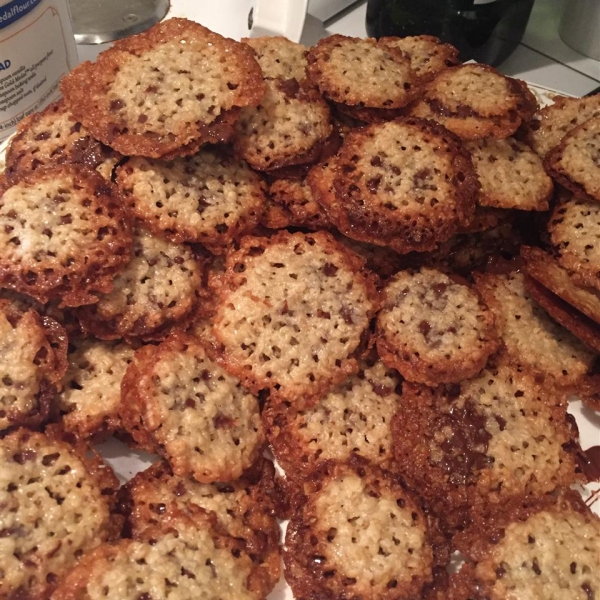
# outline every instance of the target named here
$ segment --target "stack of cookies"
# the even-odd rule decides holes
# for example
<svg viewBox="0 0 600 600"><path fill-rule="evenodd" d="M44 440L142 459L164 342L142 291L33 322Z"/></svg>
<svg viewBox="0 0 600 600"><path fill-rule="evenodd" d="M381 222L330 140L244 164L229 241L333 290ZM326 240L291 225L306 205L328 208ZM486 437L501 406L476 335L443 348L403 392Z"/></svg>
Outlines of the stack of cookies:
<svg viewBox="0 0 600 600"><path fill-rule="evenodd" d="M0 598L157 600L161 598L266 599L283 574L295 598L414 599L593 598L600 595L600 521L570 486L599 479L567 412L567 397L577 393L592 410L600 410L600 244L600 98L560 99L542 110L525 84L479 64L460 65L456 49L429 36L372 40L333 35L308 48L279 37L232 41L184 19L173 19L115 45L92 63L83 63L62 81L63 100L24 120L8 148L0 192L0 399ZM122 486L92 446L112 435L157 457L152 466ZM454 551L463 553L464 566L451 576L448 568ZM283 546L277 519L290 519Z"/></svg>

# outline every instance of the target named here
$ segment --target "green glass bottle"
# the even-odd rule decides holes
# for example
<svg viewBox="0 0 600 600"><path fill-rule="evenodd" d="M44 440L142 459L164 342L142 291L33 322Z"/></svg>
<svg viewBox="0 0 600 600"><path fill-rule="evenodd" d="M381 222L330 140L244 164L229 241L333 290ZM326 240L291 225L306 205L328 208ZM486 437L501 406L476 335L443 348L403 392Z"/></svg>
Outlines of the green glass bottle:
<svg viewBox="0 0 600 600"><path fill-rule="evenodd" d="M460 58L464 61L471 59L496 66L505 60L520 42L530 15L534 0L368 0L366 25L368 34L372 37L394 36L433 35L457 47L460 52Z"/></svg>

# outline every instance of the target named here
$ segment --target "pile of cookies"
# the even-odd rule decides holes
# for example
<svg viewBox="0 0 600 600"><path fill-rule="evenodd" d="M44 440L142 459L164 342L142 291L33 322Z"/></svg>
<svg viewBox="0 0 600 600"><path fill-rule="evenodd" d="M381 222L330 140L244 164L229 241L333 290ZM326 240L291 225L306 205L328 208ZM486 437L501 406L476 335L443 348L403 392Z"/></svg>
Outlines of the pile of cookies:
<svg viewBox="0 0 600 600"><path fill-rule="evenodd" d="M600 521L570 487L599 478L567 411L567 396L577 393L592 411L600 409L600 161L600 97L560 99L542 110L526 85L479 64L459 64L456 49L432 37L361 39L332 35L309 49L279 37L230 41L186 19L173 19L116 44L93 63L83 63L62 81L63 100L23 120L6 153L6 169L0 177L0 523L0 598L62 599L267 598L283 574L296 598L476 600L532 597L589 600L600 595ZM157 462L122 486L92 447L112 435L157 456ZM465 558L457 574L448 569L455 550ZM290 518L284 541L277 520ZM284 474L277 476L269 449Z"/></svg>

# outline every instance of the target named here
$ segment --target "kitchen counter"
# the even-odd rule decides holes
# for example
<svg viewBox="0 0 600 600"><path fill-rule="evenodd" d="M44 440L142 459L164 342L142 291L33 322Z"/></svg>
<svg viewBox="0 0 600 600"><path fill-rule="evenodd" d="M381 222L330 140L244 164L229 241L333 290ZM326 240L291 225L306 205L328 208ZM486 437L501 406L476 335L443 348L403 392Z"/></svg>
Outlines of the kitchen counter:
<svg viewBox="0 0 600 600"><path fill-rule="evenodd" d="M539 85L560 90L575 95L583 95L600 86L600 61L595 61L576 52L563 43L558 34L558 28L564 0L536 0L528 26L522 41L515 51L498 69L503 73L521 78ZM248 34L247 19L253 0L202 0L171 0L171 8L167 16L178 16L190 18L222 34L238 39ZM341 15L327 22L326 26L308 15L301 41L309 45L326 35L336 33L361 37L366 36L365 22L366 0L355 3ZM94 59L107 44L91 46L79 45L80 60Z"/></svg>

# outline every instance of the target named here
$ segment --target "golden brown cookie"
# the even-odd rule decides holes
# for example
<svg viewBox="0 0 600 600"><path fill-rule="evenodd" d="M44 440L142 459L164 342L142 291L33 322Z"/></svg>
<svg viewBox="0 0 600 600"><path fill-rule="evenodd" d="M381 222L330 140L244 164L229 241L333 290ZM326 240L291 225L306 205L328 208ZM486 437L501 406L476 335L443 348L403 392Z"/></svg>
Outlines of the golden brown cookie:
<svg viewBox="0 0 600 600"><path fill-rule="evenodd" d="M33 600L43 600L49 597L59 579L73 568L83 553L118 535L118 521L110 517L118 482L111 470L94 452L70 436L62 437L59 429L50 428L45 434L20 429L0 440L0 467L1 493L0 530L3 534L0 549L0 596L4 598L27 598Z"/></svg>
<svg viewBox="0 0 600 600"><path fill-rule="evenodd" d="M557 385L564 389L571 389L578 384L593 362L595 356L587 347L568 331L555 322L532 298L525 287L525 277L520 271L506 274L475 273L474 277L477 289L495 316L497 329L506 352L512 361L516 364L526 365L542 376L554 379Z"/></svg>
<svg viewBox="0 0 600 600"><path fill-rule="evenodd" d="M323 38L311 48L307 56L309 77L327 99L340 105L362 109L366 108L387 110L403 108L414 98L416 80L408 60L401 51L379 44L373 39L361 39L338 35Z"/></svg>
<svg viewBox="0 0 600 600"><path fill-rule="evenodd" d="M545 157L544 164L549 173L561 184L571 191L577 196L592 200L600 201L600 115L585 122L568 132L557 147L553 148Z"/></svg>
<svg viewBox="0 0 600 600"><path fill-rule="evenodd" d="M328 393L314 406L306 409L298 409L291 402L278 403L268 403L262 414L268 439L277 460L289 479L307 479L315 469L326 461L346 462L354 456L359 456L374 464L389 468L393 459L391 443L391 420L397 409L401 380L397 373L373 357L366 361L361 361L360 370Z"/></svg>
<svg viewBox="0 0 600 600"><path fill-rule="evenodd" d="M117 183L133 213L151 232L176 242L199 242L218 253L243 234L252 230L257 224L265 202L264 184L258 175L252 172L245 163L234 159L219 151L204 149L194 156L167 161L142 158L133 158L117 171Z"/></svg>
<svg viewBox="0 0 600 600"><path fill-rule="evenodd" d="M284 553L285 576L297 600L308 600L312 598L340 598L396 600L419 597L423 584L432 579L433 556L427 522L417 499L399 484L398 480L376 467L346 464L327 465L312 477L296 500L294 512L287 529Z"/></svg>
<svg viewBox="0 0 600 600"><path fill-rule="evenodd" d="M164 598L205 598L209 600L228 598L239 600L263 600L268 592L249 557L238 549L234 541L217 533L209 515L202 512L191 518L176 512L165 515L160 525L134 540L121 540L115 544L103 544L85 556L60 584L51 600L99 600L103 598L118 598L122 600L146 600Z"/></svg>
<svg viewBox="0 0 600 600"><path fill-rule="evenodd" d="M478 183L470 158L458 140L448 131L434 123L419 119L400 119L391 122L368 126L347 135L339 152L328 164L315 166L309 174L308 180L315 198L324 207L331 222L345 235L354 239L389 247L400 253L430 250L453 235L461 225L468 224L474 212Z"/></svg>
<svg viewBox="0 0 600 600"><path fill-rule="evenodd" d="M371 276L363 272L363 261L325 232L307 234L282 231L270 238L247 237L242 240L240 250L228 254L212 333L218 343L218 361L252 391L268 388L273 399L290 401L299 406L311 405L323 394L358 369L357 355L362 351L370 320L378 308L378 296Z"/></svg>
<svg viewBox="0 0 600 600"><path fill-rule="evenodd" d="M119 412L121 393L121 382L128 366L133 359L134 349L129 345L119 341L106 342L92 338L70 337L69 342L68 368L63 380L63 389L57 399L58 410L62 416L61 422L64 429L73 433L81 438L99 439L121 428Z"/></svg>
<svg viewBox="0 0 600 600"><path fill-rule="evenodd" d="M32 307L21 310L19 306L13 302L1 299L0 304L0 432L16 426L37 427L47 419L52 399L61 386L61 380L67 366L66 358L67 340L65 330L55 320L39 315Z"/></svg>
<svg viewBox="0 0 600 600"><path fill-rule="evenodd" d="M387 284L383 292L384 300L383 306L377 317L377 348L382 361L390 367L396 368L406 380L434 386L443 383L459 382L475 375L486 365L489 356L497 350L499 342L495 328L493 314L484 304L478 294L465 283L460 282L437 270L425 267L417 271L400 271Z"/></svg>
<svg viewBox="0 0 600 600"><path fill-rule="evenodd" d="M314 198L311 190L306 180L296 180L283 178L273 181L269 188L269 195L274 205L272 210L266 213L271 216L267 222L263 218L263 224L268 227L276 224L275 229L291 226L303 227L313 230L329 229L331 226L323 209ZM286 215L277 220L273 214L273 209Z"/></svg>
<svg viewBox="0 0 600 600"><path fill-rule="evenodd" d="M97 139L125 155L138 155L156 158L170 154L188 154L196 152L202 144L227 141L233 132L233 126L240 108L258 105L265 90L261 71L252 51L248 46L221 36L187 19L173 18L158 24L141 34L118 41L108 50L102 53L94 63L83 62L61 81L61 89L68 107L77 119L87 127Z"/></svg>
<svg viewBox="0 0 600 600"><path fill-rule="evenodd" d="M101 339L109 340L123 337L128 339L163 340L173 327L184 323L192 314L199 300L199 291L202 281L202 263L189 247L155 237L141 227L134 234L131 262L113 279L113 291L100 296L95 304L77 309L76 314L83 329Z"/></svg>
<svg viewBox="0 0 600 600"><path fill-rule="evenodd" d="M570 273L577 284L592 287L600 291L600 203L594 200L588 200L573 196L557 204L548 223L548 228L551 242L557 254L558 263Z"/></svg>
<svg viewBox="0 0 600 600"><path fill-rule="evenodd" d="M425 86L423 95L410 110L411 115L437 121L464 140L474 140L488 137L502 139L510 136L526 121L532 116L538 106L535 98L523 81L503 76L490 66L475 63L452 67L440 72L434 79Z"/></svg>
<svg viewBox="0 0 600 600"><path fill-rule="evenodd" d="M527 494L543 495L562 485L567 486L582 479L577 470L575 455L564 449L566 444L576 444L576 435L568 423L566 398L547 384L541 384L531 372L505 363L485 368L477 377L458 384L444 385L434 389L416 384L404 384L397 414L392 423L394 447L398 468L409 485L420 493L449 530L461 529L476 515L493 506L501 505L509 498Z"/></svg>
<svg viewBox="0 0 600 600"><path fill-rule="evenodd" d="M575 599L588 600L596 598L600 592L600 552L600 520L582 501L578 494L571 490L562 490L561 495L512 502L496 511L486 520L477 523L471 528L455 538L458 547L468 561L460 571L457 583L464 595L455 597L476 600L514 598Z"/></svg>
<svg viewBox="0 0 600 600"><path fill-rule="evenodd" d="M546 288L534 279L526 276L525 285L528 293L552 318L585 344L589 349L600 354L600 324L594 321L570 305L555 294Z"/></svg>
<svg viewBox="0 0 600 600"><path fill-rule="evenodd" d="M175 473L180 476L191 476L203 483L235 480L252 465L261 452L264 436L257 399L244 389L238 380L228 374L211 359L200 341L191 335L176 332L158 346L148 345L137 351L122 383L122 402L120 411L124 426L142 448L165 457Z"/></svg>
<svg viewBox="0 0 600 600"><path fill-rule="evenodd" d="M294 42L282 36L263 36L255 38L242 38L242 42L250 46L254 51L258 62L265 77L270 78L279 78L285 80L294 79L299 82L305 78L307 63L305 54L309 50L306 46Z"/></svg>
<svg viewBox="0 0 600 600"><path fill-rule="evenodd" d="M77 306L97 301L95 292L110 292L114 275L122 269L129 260L132 241L129 220L123 208L123 201L115 187L94 171L77 165L60 165L26 175L11 186L0 188L0 286L28 294L43 303L51 299L60 299L62 306Z"/></svg>
<svg viewBox="0 0 600 600"><path fill-rule="evenodd" d="M439 38L428 35L418 35L420 36L394 37L383 37L379 39L379 45L400 50L410 61L411 68L422 81L430 79L441 71L461 63L458 57L458 50L450 44L442 43Z"/></svg>
<svg viewBox="0 0 600 600"><path fill-rule="evenodd" d="M600 324L600 292L594 288L577 285L572 279L567 270L561 267L553 256L540 248L525 246L521 246L520 254L525 262L523 270L532 278L594 321Z"/></svg>
<svg viewBox="0 0 600 600"><path fill-rule="evenodd" d="M465 143L465 146L470 153L481 187L478 201L479 205L507 209L532 210L543 211L548 209L553 190L552 181L545 171L541 160L527 145L512 138L497 140L488 138Z"/></svg>
<svg viewBox="0 0 600 600"><path fill-rule="evenodd" d="M280 578L280 559L279 546L280 530L274 515L276 501L273 463L262 458L242 478L228 483L202 484L191 479L173 475L168 465L163 462L156 463L133 478L122 491L123 505L133 537L138 539L146 530L160 525L165 516L174 508L193 517L198 507L213 515L221 532L235 540L243 551L248 555L261 573L269 591Z"/></svg>
<svg viewBox="0 0 600 600"><path fill-rule="evenodd" d="M107 179L111 179L113 169L121 158L118 153L93 138L83 125L76 120L66 107L63 100L50 105L41 112L34 113L22 120L19 124L17 134L12 138L6 153L6 176L13 181L26 174L43 167L67 163L75 163L84 165L96 170Z"/></svg>
<svg viewBox="0 0 600 600"><path fill-rule="evenodd" d="M309 164L317 161L323 148L333 130L330 120L330 111L328 105L318 91L306 82L299 82L294 79L277 79L267 78L265 81L267 90L259 105L242 109L236 125L236 131L233 141L235 152L255 169L261 171L267 171L293 165Z"/></svg>
<svg viewBox="0 0 600 600"><path fill-rule="evenodd" d="M544 158L551 149L557 146L568 132L589 119L600 115L600 93L589 97L573 98L559 96L555 97L552 104L541 109L526 124L525 140L540 157Z"/></svg>

